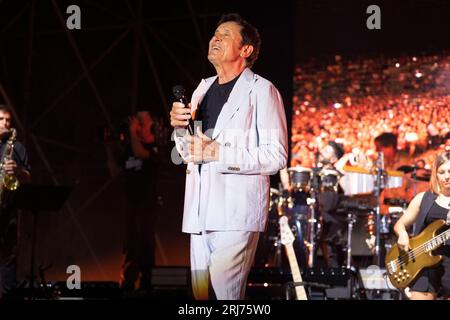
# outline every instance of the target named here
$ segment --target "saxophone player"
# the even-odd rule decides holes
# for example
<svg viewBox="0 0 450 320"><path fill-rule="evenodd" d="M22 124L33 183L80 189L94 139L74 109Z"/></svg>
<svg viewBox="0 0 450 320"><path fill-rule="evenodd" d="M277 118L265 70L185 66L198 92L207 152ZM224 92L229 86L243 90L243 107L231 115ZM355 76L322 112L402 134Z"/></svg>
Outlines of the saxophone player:
<svg viewBox="0 0 450 320"><path fill-rule="evenodd" d="M0 208L0 300L11 297L16 286L17 232L17 211L13 209L10 203L2 201ZM3 157L8 146L8 140L10 139L11 127L11 110L6 106L0 104L0 152L2 164L2 176L8 175L16 178L19 183L27 183L31 180L30 170L27 153L25 147L19 142L15 141L11 153L11 157ZM4 188L3 181L0 182Z"/></svg>

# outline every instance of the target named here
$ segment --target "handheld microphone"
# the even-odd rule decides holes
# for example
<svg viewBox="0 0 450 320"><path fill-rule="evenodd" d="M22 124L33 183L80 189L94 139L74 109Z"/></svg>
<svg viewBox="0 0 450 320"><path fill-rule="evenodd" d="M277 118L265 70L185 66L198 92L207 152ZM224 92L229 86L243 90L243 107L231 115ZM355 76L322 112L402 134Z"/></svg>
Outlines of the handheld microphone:
<svg viewBox="0 0 450 320"><path fill-rule="evenodd" d="M187 109L188 105L188 104L184 87L181 85L177 85L173 87L173 93L175 97L176 101L184 104ZM191 135L194 135L194 121L191 116L191 118L187 121L189 121L189 123L187 127L188 130Z"/></svg>

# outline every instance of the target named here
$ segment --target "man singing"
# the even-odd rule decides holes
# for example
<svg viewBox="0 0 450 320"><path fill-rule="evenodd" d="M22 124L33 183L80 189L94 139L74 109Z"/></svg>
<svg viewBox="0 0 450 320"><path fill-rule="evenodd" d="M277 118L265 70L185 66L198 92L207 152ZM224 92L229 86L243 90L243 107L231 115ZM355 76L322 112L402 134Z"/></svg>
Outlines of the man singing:
<svg viewBox="0 0 450 320"><path fill-rule="evenodd" d="M269 175L277 173L287 163L287 134L285 113L281 96L273 84L250 70L259 55L260 39L257 29L236 14L222 16L209 43L208 58L216 70L216 76L202 80L193 94L190 106L185 106L179 102L172 104L171 123L178 136L181 128L185 128L194 113L197 121L202 121L202 129L196 129L195 135L186 135L182 138L176 137L177 149L188 164L187 170L183 226L183 232L191 233L191 268L193 291L196 299L208 299L213 293L217 299L243 299L245 295L246 280L253 262L260 232L265 231L269 201Z"/></svg>

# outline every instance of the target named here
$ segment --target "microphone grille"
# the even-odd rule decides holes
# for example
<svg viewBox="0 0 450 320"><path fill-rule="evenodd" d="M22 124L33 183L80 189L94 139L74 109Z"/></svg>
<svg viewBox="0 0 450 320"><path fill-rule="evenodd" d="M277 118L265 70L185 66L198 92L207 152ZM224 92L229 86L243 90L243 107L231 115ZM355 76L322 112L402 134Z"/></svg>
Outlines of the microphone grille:
<svg viewBox="0 0 450 320"><path fill-rule="evenodd" d="M173 92L174 96L178 99L183 97L184 95L185 97L185 90L183 86L181 85L177 85L173 87Z"/></svg>

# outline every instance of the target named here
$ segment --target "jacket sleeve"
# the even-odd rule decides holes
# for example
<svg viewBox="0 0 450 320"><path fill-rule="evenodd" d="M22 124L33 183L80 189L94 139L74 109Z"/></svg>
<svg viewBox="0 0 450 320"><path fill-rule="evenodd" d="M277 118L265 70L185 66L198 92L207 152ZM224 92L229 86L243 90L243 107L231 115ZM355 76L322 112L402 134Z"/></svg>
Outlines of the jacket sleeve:
<svg viewBox="0 0 450 320"><path fill-rule="evenodd" d="M255 175L269 175L274 174L287 165L287 134L286 117L283 102L280 94L273 84L267 82L252 89L251 96L252 103L256 109L256 129L256 134L249 136L255 136L257 140L256 147L250 148L245 148L234 146L230 146L225 143L220 146L220 160L215 163L219 172L224 173Z"/></svg>

